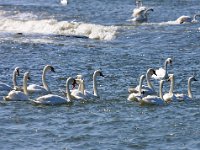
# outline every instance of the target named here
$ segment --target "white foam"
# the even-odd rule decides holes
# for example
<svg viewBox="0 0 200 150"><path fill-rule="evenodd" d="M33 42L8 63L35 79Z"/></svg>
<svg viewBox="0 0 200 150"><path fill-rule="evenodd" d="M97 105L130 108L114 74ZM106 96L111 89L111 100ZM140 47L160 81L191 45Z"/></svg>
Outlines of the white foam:
<svg viewBox="0 0 200 150"><path fill-rule="evenodd" d="M83 36L87 37L91 39L106 40L111 40L115 38L117 31L118 28L115 26L107 26L94 24L90 24L81 22L77 22L59 21L51 19L43 20L38 20L36 19L37 17L29 13L27 14L23 13L21 14L17 14L18 18L16 20L16 16L8 17L1 16L6 14L4 12L0 12L0 31L5 32L23 33L30 34L48 34L78 36ZM28 18L32 18L29 21Z"/></svg>

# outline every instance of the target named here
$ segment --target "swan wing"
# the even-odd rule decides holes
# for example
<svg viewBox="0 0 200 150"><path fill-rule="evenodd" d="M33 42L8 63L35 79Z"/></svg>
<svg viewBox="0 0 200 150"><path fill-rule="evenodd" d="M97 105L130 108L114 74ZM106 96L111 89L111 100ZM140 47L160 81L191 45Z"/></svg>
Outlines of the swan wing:
<svg viewBox="0 0 200 150"><path fill-rule="evenodd" d="M156 70L156 75L154 75L153 73L152 78L154 78L154 79L160 79L160 80L164 78L166 72L166 70L162 68L159 68L158 70ZM156 76L157 75L157 76Z"/></svg>
<svg viewBox="0 0 200 150"><path fill-rule="evenodd" d="M147 8L143 6L142 7L136 8L133 10L133 12L132 16L135 17L136 17L142 14L142 12L144 12Z"/></svg>
<svg viewBox="0 0 200 150"><path fill-rule="evenodd" d="M72 90L71 93L72 99L81 100L85 100L86 98L86 96L77 89L76 90Z"/></svg>
<svg viewBox="0 0 200 150"><path fill-rule="evenodd" d="M131 93L138 93L138 89L140 88L137 88L138 86L135 88L132 87L128 88L128 92Z"/></svg>
<svg viewBox="0 0 200 150"><path fill-rule="evenodd" d="M139 93L132 93L128 96L127 100L132 101L134 101L139 102L142 98L141 94L140 96Z"/></svg>
<svg viewBox="0 0 200 150"><path fill-rule="evenodd" d="M28 96L23 93L24 92L18 91L13 90L8 93L8 96L5 97L5 100L16 101L24 101L29 100Z"/></svg>
<svg viewBox="0 0 200 150"><path fill-rule="evenodd" d="M192 22L192 18L189 16L181 16L175 21L180 24L182 23L186 23L187 21L187 23Z"/></svg>
<svg viewBox="0 0 200 150"><path fill-rule="evenodd" d="M192 99L185 94L177 94L175 95L178 101L188 101Z"/></svg>
<svg viewBox="0 0 200 150"><path fill-rule="evenodd" d="M84 92L84 96L85 95L87 99L95 99L99 97L97 96L96 96L92 93L89 91L85 90Z"/></svg>
<svg viewBox="0 0 200 150"><path fill-rule="evenodd" d="M65 103L69 102L69 100L60 96L51 94L47 94L49 95L45 95L40 97L35 100L32 101L37 104L52 105L67 104Z"/></svg>
<svg viewBox="0 0 200 150"><path fill-rule="evenodd" d="M141 100L141 104L157 105L164 105L165 103L160 97L154 96L148 95L150 96L145 97Z"/></svg>
<svg viewBox="0 0 200 150"><path fill-rule="evenodd" d="M152 95L156 95L157 94L156 91L145 85L142 85L142 91L144 96ZM140 92L139 91L139 85L135 88L135 91ZM136 93L137 92L135 92L135 93Z"/></svg>
<svg viewBox="0 0 200 150"><path fill-rule="evenodd" d="M32 84L28 86L27 89L29 93L40 93L47 94L51 92L48 91L42 86L36 84Z"/></svg>

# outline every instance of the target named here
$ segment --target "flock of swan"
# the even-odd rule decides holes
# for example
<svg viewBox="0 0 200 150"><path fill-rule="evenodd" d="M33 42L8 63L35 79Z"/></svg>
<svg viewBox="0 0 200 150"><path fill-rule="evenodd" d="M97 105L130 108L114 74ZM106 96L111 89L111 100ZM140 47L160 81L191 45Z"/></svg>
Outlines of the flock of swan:
<svg viewBox="0 0 200 150"><path fill-rule="evenodd" d="M143 23L148 21L148 17L149 13L154 11L154 9L153 8L149 8L143 5L142 0L137 0L135 1L136 3L136 8L133 9L132 17L134 18L130 19L134 22L139 23ZM176 23L180 24L187 23L196 23L198 22L197 17L200 17L200 14L194 14L192 17L190 16L183 15L176 19ZM64 6L66 6L68 4L68 0L60 0L60 4Z"/></svg>
<svg viewBox="0 0 200 150"><path fill-rule="evenodd" d="M5 101L31 101L36 104L52 105L63 104L77 100L87 100L99 98L100 96L97 89L97 82L96 78L99 76L104 77L104 76L101 70L94 71L93 78L93 92L89 92L89 91L85 89L85 84L83 76L78 74L76 78L69 77L66 81L66 88L65 97L60 96L58 95L52 94L50 89L46 81L46 74L48 71L55 72L54 67L50 65L46 65L43 70L42 77L42 85L33 84L27 85L27 81L31 78L29 72L24 72L23 83L23 87L17 86L17 76L19 76L19 67L16 67L13 72L13 88L5 83L0 82L0 91L7 91L7 96L3 96ZM127 100L137 102L141 104L141 105L145 104L156 105L164 105L169 103L173 101L187 101L192 100L191 83L193 81L197 81L194 75L188 79L188 94L174 93L174 85L175 83L174 78L174 74L168 74L168 66L172 64L172 58L167 58L164 63L164 67L157 70L150 68L147 70L146 75L140 75L139 85L134 88L128 88L129 95ZM159 80L160 85L159 86L159 95L151 82L151 78L156 79L154 80ZM170 88L168 93L163 94L163 86L164 82L170 82ZM29 99L29 94L33 94L33 93L37 94L42 95L33 100ZM147 85L142 84L146 78ZM70 89L70 85L73 85L72 89ZM77 84L78 88L74 89Z"/></svg>
<svg viewBox="0 0 200 150"><path fill-rule="evenodd" d="M30 78L30 76L29 72L25 72L23 78L23 87L18 86L16 80L19 75L19 67L16 67L13 72L13 87L12 87L5 83L1 82L0 83L0 91L4 91L8 92L7 96L4 96L4 100L9 101L29 101L29 100L37 104L44 104L49 105L64 104L70 102L74 100L85 100L98 98L99 96L97 88L97 79L96 81L97 76L104 76L101 70L96 70L93 75L93 93L85 89L85 87L84 80L82 75L77 75L77 78L75 78L69 77L66 82L66 88L65 97L59 96L60 95L51 94L51 91L46 81L46 73L49 71L55 72L54 67L50 65L46 65L43 70L42 77L42 86L36 84L32 84L28 85L27 82ZM34 100L31 100L28 95L33 93L43 95L38 97ZM73 85L73 89L71 91L70 88L70 84ZM78 89L74 89L76 85L77 84L79 85Z"/></svg>
<svg viewBox="0 0 200 150"><path fill-rule="evenodd" d="M148 18L149 12L153 12L154 10L153 8L149 8L145 6L144 7L141 0L136 0L136 7L133 11L132 17L134 18L131 20L137 23L141 23L149 21L148 20ZM187 23L196 23L198 22L197 17L200 17L200 14L195 14L193 17L189 16L184 16L186 15L180 16L177 20L176 18L176 23L180 24Z"/></svg>
<svg viewBox="0 0 200 150"><path fill-rule="evenodd" d="M128 90L130 94L129 93L128 100L130 101L134 101L138 102L142 105L145 104L160 105L164 105L174 101L188 101L192 100L191 83L193 81L197 81L197 80L194 75L188 78L188 94L178 93L175 94L174 91L174 85L175 83L174 78L174 74L168 74L168 71L167 66L172 64L172 59L170 58L165 59L164 68L161 68L157 70L155 70L151 68L147 70L146 75L141 75L140 77L139 84L137 87L133 88L129 88ZM153 78L159 80L159 97L153 86L150 80L150 78ZM164 94L163 93L163 86L164 82L168 82L166 81L170 82L170 88L168 93ZM147 86L142 84L144 83L143 82L146 78L147 84Z"/></svg>

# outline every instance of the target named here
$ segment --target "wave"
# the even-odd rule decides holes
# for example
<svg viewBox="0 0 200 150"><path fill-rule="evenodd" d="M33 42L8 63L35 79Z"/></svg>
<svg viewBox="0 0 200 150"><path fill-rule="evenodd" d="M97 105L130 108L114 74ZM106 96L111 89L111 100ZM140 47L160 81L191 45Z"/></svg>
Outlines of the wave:
<svg viewBox="0 0 200 150"><path fill-rule="evenodd" d="M50 34L61 35L83 37L87 37L91 39L104 40L111 40L115 38L116 36L118 27L114 26L107 26L95 24L86 23L82 22L77 22L71 21L73 22L63 21L58 21L54 19L51 19L37 20L37 17L29 13L24 13L7 17L2 16L6 14L1 12L0 15L0 31L4 32L15 33L36 34ZM31 20L27 20L30 16Z"/></svg>

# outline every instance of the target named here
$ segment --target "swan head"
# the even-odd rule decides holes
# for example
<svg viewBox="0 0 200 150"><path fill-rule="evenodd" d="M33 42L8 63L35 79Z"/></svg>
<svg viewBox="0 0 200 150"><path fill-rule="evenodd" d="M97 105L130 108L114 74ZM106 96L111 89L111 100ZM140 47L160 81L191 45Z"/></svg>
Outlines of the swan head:
<svg viewBox="0 0 200 150"><path fill-rule="evenodd" d="M24 77L26 80L30 80L31 78L30 77L30 73L29 72L25 72Z"/></svg>
<svg viewBox="0 0 200 150"><path fill-rule="evenodd" d="M193 76L189 78L189 80L194 81L198 81L195 76L194 74Z"/></svg>
<svg viewBox="0 0 200 150"><path fill-rule="evenodd" d="M51 71L54 72L55 72L55 70L53 66L49 66Z"/></svg>
<svg viewBox="0 0 200 150"><path fill-rule="evenodd" d="M172 59L171 58L167 58L166 61L166 63L172 65Z"/></svg>
<svg viewBox="0 0 200 150"><path fill-rule="evenodd" d="M75 81L76 82L72 84L74 85L79 84L83 84L84 80L82 79L77 79L76 77Z"/></svg>
<svg viewBox="0 0 200 150"><path fill-rule="evenodd" d="M195 19L198 17L200 17L200 14L195 14L193 17L193 18L192 22L195 23L199 22L198 21L198 20Z"/></svg>
<svg viewBox="0 0 200 150"><path fill-rule="evenodd" d="M53 72L55 72L55 71L54 67L50 65L46 65L44 68L44 70L49 70Z"/></svg>
<svg viewBox="0 0 200 150"><path fill-rule="evenodd" d="M20 67L16 67L14 71L17 76L19 76L20 75L19 68Z"/></svg>
<svg viewBox="0 0 200 150"><path fill-rule="evenodd" d="M151 76L153 75L153 74L157 76L156 71L152 68L150 68L147 70L147 74Z"/></svg>
<svg viewBox="0 0 200 150"><path fill-rule="evenodd" d="M97 76L101 76L104 77L104 76L101 70L96 70L95 73Z"/></svg>
<svg viewBox="0 0 200 150"><path fill-rule="evenodd" d="M79 79L75 79L70 77L71 78L68 78L67 82L72 82L72 89L74 89L77 84L77 80Z"/></svg>
<svg viewBox="0 0 200 150"><path fill-rule="evenodd" d="M77 78L75 79L83 79L83 75L78 75L76 76Z"/></svg>
<svg viewBox="0 0 200 150"><path fill-rule="evenodd" d="M174 74L171 74L167 80L165 81L169 81L168 82L173 80L174 78Z"/></svg>
<svg viewBox="0 0 200 150"><path fill-rule="evenodd" d="M142 81L146 78L145 75L141 75L140 77L140 81Z"/></svg>

